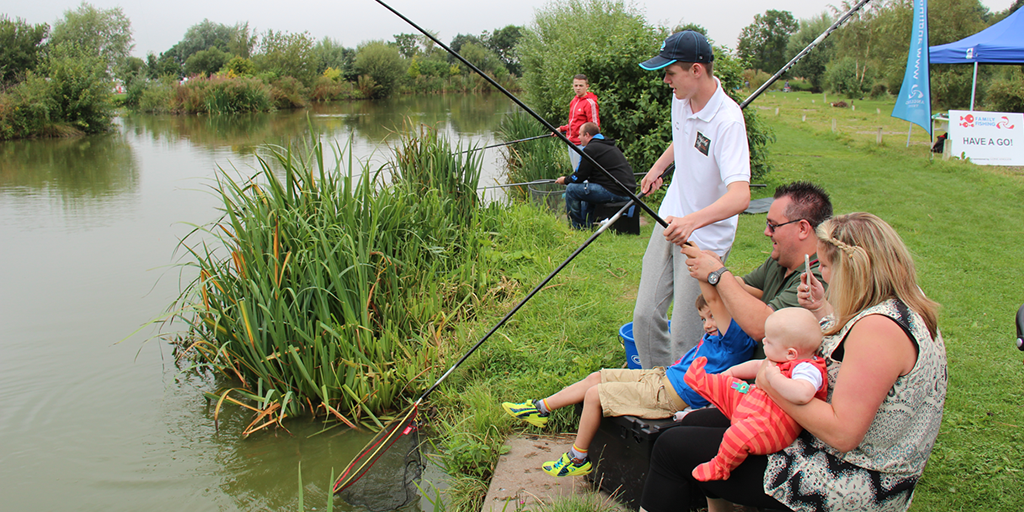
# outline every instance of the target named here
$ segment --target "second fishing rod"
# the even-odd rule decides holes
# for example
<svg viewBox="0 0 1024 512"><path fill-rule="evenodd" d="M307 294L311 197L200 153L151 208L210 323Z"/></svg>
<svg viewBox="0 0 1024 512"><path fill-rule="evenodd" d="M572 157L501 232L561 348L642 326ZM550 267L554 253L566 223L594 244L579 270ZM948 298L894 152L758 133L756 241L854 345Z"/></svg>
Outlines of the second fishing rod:
<svg viewBox="0 0 1024 512"><path fill-rule="evenodd" d="M633 189L624 185L602 166L591 157L573 143L553 125L531 109L523 102L476 66L441 41L435 36L381 0L375 0L382 6L406 22L447 52L471 69L514 102L521 108L537 120L548 130L567 144L570 148L578 153L582 158L587 160L626 192L627 196L637 204L663 227L668 228L668 223L657 214L651 207L640 201Z"/></svg>

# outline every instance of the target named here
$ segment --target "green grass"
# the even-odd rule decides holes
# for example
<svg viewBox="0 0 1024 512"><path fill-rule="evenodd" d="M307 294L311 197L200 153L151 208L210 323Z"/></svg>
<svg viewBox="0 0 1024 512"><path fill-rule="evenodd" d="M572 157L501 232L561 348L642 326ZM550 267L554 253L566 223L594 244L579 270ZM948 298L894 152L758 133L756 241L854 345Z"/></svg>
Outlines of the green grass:
<svg viewBox="0 0 1024 512"><path fill-rule="evenodd" d="M942 427L933 454L915 494L913 510L1019 510L1024 494L1024 388L1021 355L1013 346L1015 312L1024 300L1024 207L1024 178L1019 169L981 167L962 162L930 160L928 135L915 127L909 149L906 145L907 122L889 117L893 101L855 100L856 109L827 107L819 93L769 93L754 103L777 133L767 189L754 189L754 197L770 195L776 185L796 180L812 180L831 192L837 214L868 210L895 226L914 255L922 289L941 304L940 321L949 363L949 386ZM631 319L642 255L652 227L646 226L639 237L605 233L528 304L433 396L440 417L450 427L441 440L454 444L470 438L485 439L494 447L489 463L498 460L494 429L505 435L540 430L514 423L500 412L500 401L545 396L601 367L621 366L623 359L617 328ZM520 206L511 209L496 250L521 255L521 266L514 268L505 303L480 313L476 324L459 326L460 343L471 344L590 234L570 231L551 215ZM729 265L739 273L751 270L768 256L769 244L763 235L764 215L742 216ZM465 492L453 489L461 510L478 510L486 486L463 485ZM575 424L568 411L558 411L546 431L575 431ZM881 146L876 141L879 126L884 133ZM831 119L836 118L837 132L832 132Z"/></svg>

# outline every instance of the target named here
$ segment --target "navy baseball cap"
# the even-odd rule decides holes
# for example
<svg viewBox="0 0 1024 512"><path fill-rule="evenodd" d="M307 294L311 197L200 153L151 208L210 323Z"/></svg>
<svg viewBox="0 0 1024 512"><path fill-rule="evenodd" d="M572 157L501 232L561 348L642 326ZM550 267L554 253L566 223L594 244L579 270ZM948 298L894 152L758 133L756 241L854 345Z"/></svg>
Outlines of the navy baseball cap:
<svg viewBox="0 0 1024 512"><path fill-rule="evenodd" d="M705 36L692 30L687 30L675 33L666 38L662 45L658 55L638 65L642 68L648 70L658 70L676 62L689 63L706 63L713 62L714 58L712 49Z"/></svg>

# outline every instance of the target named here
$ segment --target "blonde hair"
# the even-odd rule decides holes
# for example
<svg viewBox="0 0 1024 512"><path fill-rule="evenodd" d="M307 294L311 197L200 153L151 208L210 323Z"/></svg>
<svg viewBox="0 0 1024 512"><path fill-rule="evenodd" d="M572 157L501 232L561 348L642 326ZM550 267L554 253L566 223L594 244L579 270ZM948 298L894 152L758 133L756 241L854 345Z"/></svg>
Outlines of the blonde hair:
<svg viewBox="0 0 1024 512"><path fill-rule="evenodd" d="M825 221L815 231L823 249L818 255L832 264L831 278L826 296L834 309L837 321L826 334L835 334L858 313L889 299L899 299L912 310L921 315L932 337L937 334L937 316L938 304L925 296L917 284L915 267L909 252L902 240L892 227L875 215L861 212L837 216Z"/></svg>

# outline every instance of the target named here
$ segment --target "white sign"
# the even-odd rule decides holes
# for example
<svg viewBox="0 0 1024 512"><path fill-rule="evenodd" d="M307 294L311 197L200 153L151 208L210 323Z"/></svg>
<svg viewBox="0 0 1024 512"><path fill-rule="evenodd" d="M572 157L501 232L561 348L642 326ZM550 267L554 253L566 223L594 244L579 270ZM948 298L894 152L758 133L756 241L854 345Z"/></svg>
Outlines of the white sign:
<svg viewBox="0 0 1024 512"><path fill-rule="evenodd" d="M949 137L947 143L951 143L951 155L966 159L976 164L989 165L1024 166L1024 113L1010 113L949 110Z"/></svg>

